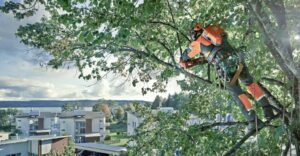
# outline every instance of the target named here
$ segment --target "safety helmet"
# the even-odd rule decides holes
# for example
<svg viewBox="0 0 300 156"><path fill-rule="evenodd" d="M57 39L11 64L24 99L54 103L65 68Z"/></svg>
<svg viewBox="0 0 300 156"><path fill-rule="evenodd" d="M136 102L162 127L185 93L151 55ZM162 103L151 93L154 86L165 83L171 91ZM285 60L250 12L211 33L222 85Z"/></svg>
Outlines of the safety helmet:
<svg viewBox="0 0 300 156"><path fill-rule="evenodd" d="M202 33L203 31L203 27L201 23L196 23L196 24L192 30L191 29L190 35L192 40L196 40Z"/></svg>

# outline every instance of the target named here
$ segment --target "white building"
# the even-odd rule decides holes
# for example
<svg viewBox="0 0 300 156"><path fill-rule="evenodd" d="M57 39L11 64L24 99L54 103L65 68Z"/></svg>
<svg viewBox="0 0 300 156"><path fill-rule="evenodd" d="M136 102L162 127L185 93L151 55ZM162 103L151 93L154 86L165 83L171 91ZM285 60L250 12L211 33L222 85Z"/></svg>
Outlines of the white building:
<svg viewBox="0 0 300 156"><path fill-rule="evenodd" d="M59 128L59 121L58 123L59 118L57 113L30 111L32 112L24 113L20 114L16 116L16 128L22 132L21 136L22 135L28 136L29 135L43 135L56 134L59 132L57 131Z"/></svg>
<svg viewBox="0 0 300 156"><path fill-rule="evenodd" d="M144 119L135 113L131 112L127 112L127 135L130 136L135 135L135 129L142 123Z"/></svg>
<svg viewBox="0 0 300 156"><path fill-rule="evenodd" d="M173 107L160 107L158 108L159 112L169 113L173 113L176 112Z"/></svg>
<svg viewBox="0 0 300 156"><path fill-rule="evenodd" d="M71 135L76 142L97 142L105 138L105 131L106 127L105 120L105 116L100 112L82 111L64 112L58 113L44 112L32 111L28 113L19 114L21 115L16 116L16 128L22 132L21 136L44 135L54 134L59 135Z"/></svg>
<svg viewBox="0 0 300 156"><path fill-rule="evenodd" d="M67 134L72 135L76 142L80 143L81 142L99 142L99 141L104 139L106 130L106 125L105 116L100 112L80 111L76 111L72 112L63 112L59 115L60 123L60 134Z"/></svg>

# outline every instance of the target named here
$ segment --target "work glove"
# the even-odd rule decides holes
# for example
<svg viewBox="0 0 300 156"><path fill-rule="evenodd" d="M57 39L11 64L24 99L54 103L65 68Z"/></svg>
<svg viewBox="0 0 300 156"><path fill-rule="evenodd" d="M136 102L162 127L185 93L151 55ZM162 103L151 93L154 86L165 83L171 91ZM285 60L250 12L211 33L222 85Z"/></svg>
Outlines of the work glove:
<svg viewBox="0 0 300 156"><path fill-rule="evenodd" d="M189 61L190 59L188 55L189 52L191 52L191 50L192 49L189 48L185 49L181 56L181 59L184 61Z"/></svg>

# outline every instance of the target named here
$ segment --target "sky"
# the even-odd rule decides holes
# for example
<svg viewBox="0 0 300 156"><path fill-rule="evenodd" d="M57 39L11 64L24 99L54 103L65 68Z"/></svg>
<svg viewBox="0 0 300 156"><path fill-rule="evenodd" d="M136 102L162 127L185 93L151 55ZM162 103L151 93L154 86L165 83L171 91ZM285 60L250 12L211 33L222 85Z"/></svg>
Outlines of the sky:
<svg viewBox="0 0 300 156"><path fill-rule="evenodd" d="M14 19L12 15L0 13L0 100L58 100L91 99L113 99L138 100L153 101L156 95L160 95L165 97L170 94L180 91L180 88L177 84L175 79L171 80L168 85L166 93L149 93L143 96L141 92L141 86L133 87L130 81L124 85L119 85L124 82L122 79L115 79L113 75L108 75L108 77L95 84L95 81L85 81L81 79L78 79L78 71L75 69L59 69L57 70L40 66L40 63L45 62L45 58L50 57L38 50L20 43L20 39L15 36L18 27L27 23L31 23L39 21L43 13L41 12L34 16L21 21Z"/></svg>

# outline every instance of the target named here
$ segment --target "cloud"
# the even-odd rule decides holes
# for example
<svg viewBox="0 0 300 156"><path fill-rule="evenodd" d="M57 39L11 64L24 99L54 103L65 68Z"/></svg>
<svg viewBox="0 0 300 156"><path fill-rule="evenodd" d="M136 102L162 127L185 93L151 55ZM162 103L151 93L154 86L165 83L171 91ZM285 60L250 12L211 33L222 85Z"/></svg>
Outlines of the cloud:
<svg viewBox="0 0 300 156"><path fill-rule="evenodd" d="M35 63L37 62L33 60L37 58L32 56L40 55L40 50L32 48L20 43L20 39L15 35L19 26L28 24L29 23L34 23L40 21L41 17L45 14L45 10L41 7L35 16L34 16L20 20L14 19L14 18L12 14L1 14L0 19L1 23L0 36L0 55L1 59L3 54L8 55L15 57L21 57L31 63ZM43 56L38 56L41 58ZM49 56L44 56L46 58ZM30 52L26 51L30 50Z"/></svg>
<svg viewBox="0 0 300 156"><path fill-rule="evenodd" d="M26 79L21 79L5 77L0 77L0 88L1 92L0 97L2 99L8 98L9 99L13 98L22 99L31 98L33 97L37 99L48 98L54 97L58 95L54 92L54 87L52 84L48 83L38 82Z"/></svg>
<svg viewBox="0 0 300 156"><path fill-rule="evenodd" d="M43 9L36 16L19 21L13 18L12 14L1 14L0 19L1 22L0 37L0 100L23 100L46 99L98 99L102 98L109 99L128 99L145 100L152 101L158 93L149 93L143 96L140 89L144 84L138 84L137 87L133 87L130 82L123 83L125 79L123 78L115 78L114 75L110 75L106 78L92 86L88 87L93 82L80 80L79 81L76 69L69 69L71 70L61 69L57 70L41 68L38 63L47 61L50 56L43 52L37 49L33 49L20 43L20 39L15 36L18 27L27 23L33 23L39 21L44 12ZM170 93L174 93L174 86L176 89L176 82L172 80L167 87L168 92L159 95L167 96Z"/></svg>

